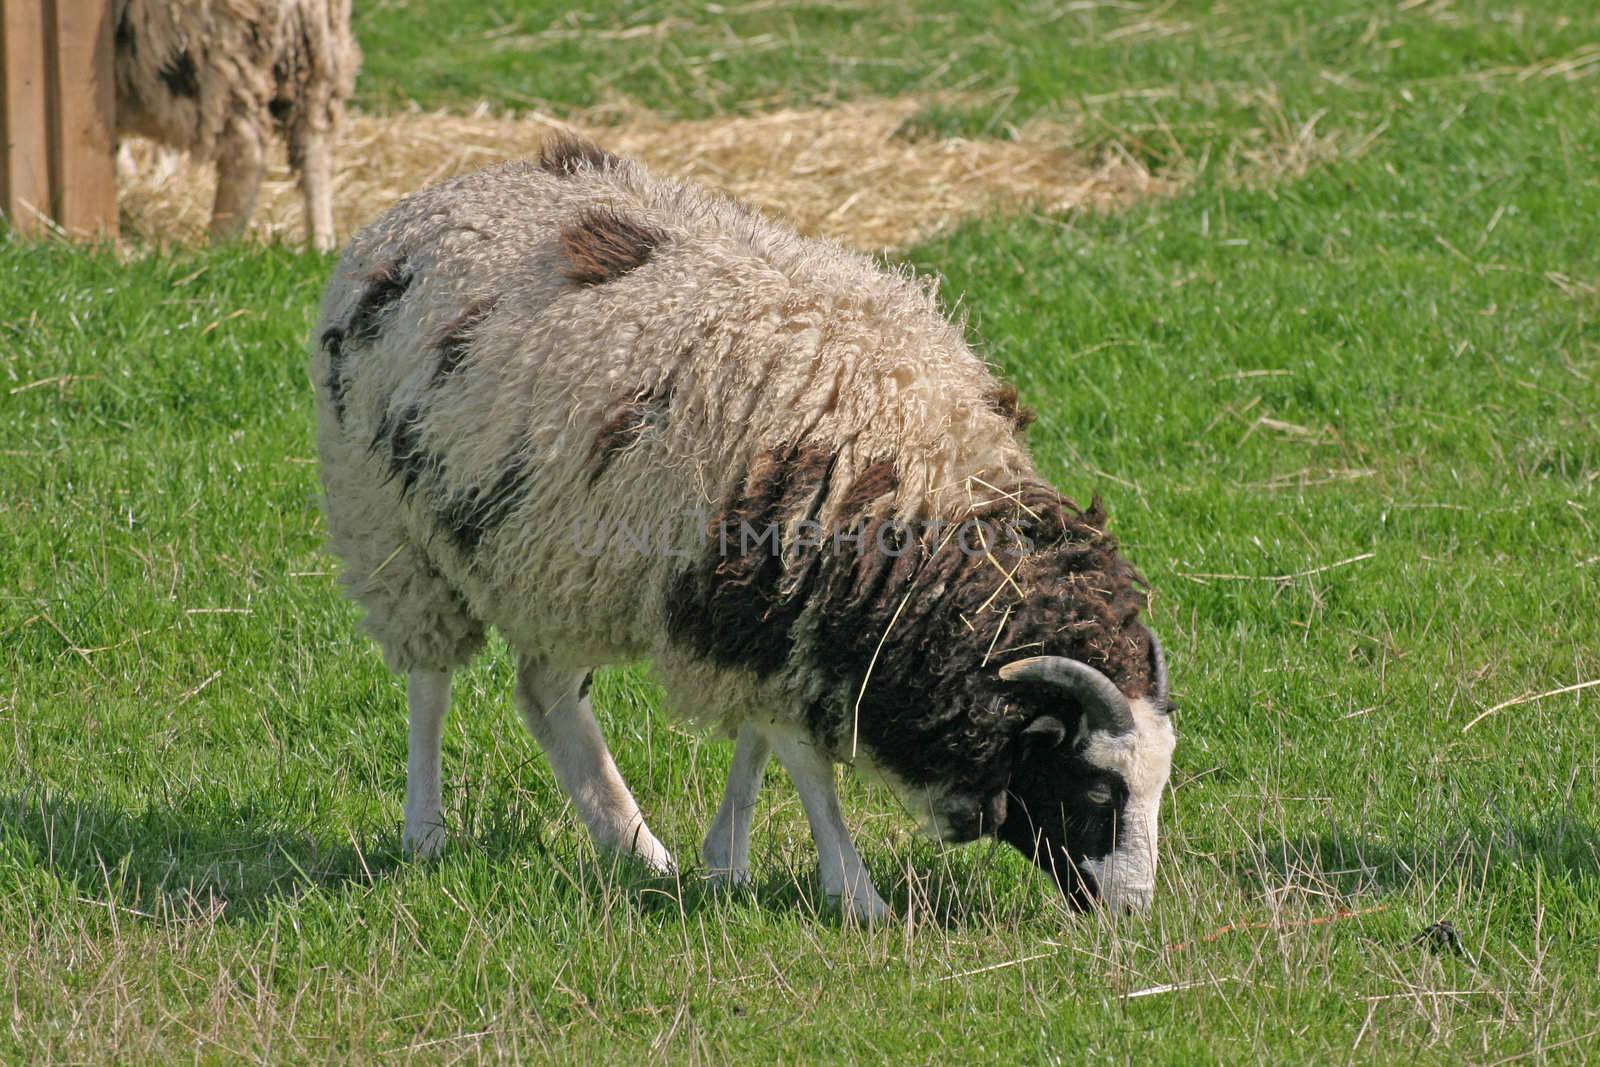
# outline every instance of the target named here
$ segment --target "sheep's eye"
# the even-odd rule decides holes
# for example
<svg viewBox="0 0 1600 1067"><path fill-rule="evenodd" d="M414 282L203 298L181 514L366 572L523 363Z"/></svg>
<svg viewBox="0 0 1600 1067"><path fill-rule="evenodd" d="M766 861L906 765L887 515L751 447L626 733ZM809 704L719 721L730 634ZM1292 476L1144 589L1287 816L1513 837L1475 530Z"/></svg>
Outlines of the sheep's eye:
<svg viewBox="0 0 1600 1067"><path fill-rule="evenodd" d="M1086 795L1089 801L1097 805L1108 805L1112 800L1112 791L1108 786L1102 783L1097 783L1089 788Z"/></svg>

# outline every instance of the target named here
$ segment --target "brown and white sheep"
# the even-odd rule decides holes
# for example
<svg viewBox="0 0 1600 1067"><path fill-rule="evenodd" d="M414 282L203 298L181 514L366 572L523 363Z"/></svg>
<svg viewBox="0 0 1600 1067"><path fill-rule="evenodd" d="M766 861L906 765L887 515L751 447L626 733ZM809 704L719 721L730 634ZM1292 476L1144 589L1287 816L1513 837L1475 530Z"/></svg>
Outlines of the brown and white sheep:
<svg viewBox="0 0 1600 1067"><path fill-rule="evenodd" d="M290 165L299 173L306 204L306 229L312 246L325 252L335 247L331 185L334 135L345 101L352 93L362 55L350 31L350 0L113 0L117 131L141 135L217 164L218 177L211 227L213 239L236 237L249 221L264 172L269 133L276 128L287 142Z"/></svg>
<svg viewBox="0 0 1600 1067"><path fill-rule="evenodd" d="M311 363L330 542L392 670L409 672L410 748L404 844L426 854L440 844L439 744L453 670L468 662L493 624L518 653L518 707L595 839L663 871L674 867L614 765L588 704L590 673L599 664L649 659L675 714L738 739L726 797L702 847L710 870L734 881L747 878L750 813L771 751L795 780L820 853L823 888L861 919L887 912L843 826L831 766L848 761L887 780L943 841L999 836L1051 872L1071 901L1143 906L1153 893L1157 810L1174 746L1161 649L1140 618L1146 595L1094 508L1082 510L1042 481L1020 437L1016 392L997 382L919 282L828 244L799 237L726 200L664 180L581 141L559 140L536 163L503 164L410 196L351 240L325 295Z"/></svg>

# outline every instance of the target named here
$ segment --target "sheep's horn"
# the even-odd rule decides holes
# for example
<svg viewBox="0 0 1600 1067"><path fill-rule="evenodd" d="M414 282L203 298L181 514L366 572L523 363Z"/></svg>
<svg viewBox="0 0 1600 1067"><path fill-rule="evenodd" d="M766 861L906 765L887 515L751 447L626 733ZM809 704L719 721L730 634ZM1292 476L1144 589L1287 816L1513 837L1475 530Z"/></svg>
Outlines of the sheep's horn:
<svg viewBox="0 0 1600 1067"><path fill-rule="evenodd" d="M1154 674L1155 702L1158 711L1166 714L1169 710L1169 684L1168 671L1161 644L1155 633L1147 627L1146 630L1150 645L1150 658Z"/></svg>
<svg viewBox="0 0 1600 1067"><path fill-rule="evenodd" d="M1060 656L1041 656L1023 659L1001 667L999 673L1002 679L1009 682L1027 682L1054 685L1065 689L1079 700L1087 717L1090 728L1116 734L1128 733L1135 728L1128 700L1104 674L1085 663Z"/></svg>

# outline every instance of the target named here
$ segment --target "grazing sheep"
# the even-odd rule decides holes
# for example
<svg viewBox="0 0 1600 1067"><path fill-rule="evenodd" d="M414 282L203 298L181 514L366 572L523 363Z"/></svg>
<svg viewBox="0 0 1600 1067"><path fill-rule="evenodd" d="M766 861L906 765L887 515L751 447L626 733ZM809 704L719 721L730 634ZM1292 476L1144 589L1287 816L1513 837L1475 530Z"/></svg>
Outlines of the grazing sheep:
<svg viewBox="0 0 1600 1067"><path fill-rule="evenodd" d="M213 239L237 237L249 220L264 171L268 132L275 126L287 141L290 165L299 173L306 203L307 232L314 247L325 252L335 246L331 197L331 173L334 131L359 69L362 55L350 31L350 0L114 0L114 57L118 132L141 135L217 163L218 179L211 228Z"/></svg>
<svg viewBox="0 0 1600 1067"><path fill-rule="evenodd" d="M1161 648L1142 622L1143 584L1107 534L1099 504L1085 512L1042 482L1018 434L1026 417L918 282L833 246L794 235L723 199L660 179L587 143L561 138L535 163L506 164L447 182L407 199L351 240L324 299L311 366L331 544L392 670L409 672L410 748L404 844L423 854L440 846L440 734L453 670L469 660L494 624L518 653L517 705L594 838L666 872L675 861L647 827L598 730L588 700L594 666L649 658L676 714L737 739L729 787L703 847L708 867L723 879L746 880L751 812L770 751L794 779L819 849L824 890L863 920L887 914L840 818L831 765L845 761L883 777L946 843L998 835L1050 872L1073 903L1145 906L1153 892L1157 810L1174 746Z"/></svg>

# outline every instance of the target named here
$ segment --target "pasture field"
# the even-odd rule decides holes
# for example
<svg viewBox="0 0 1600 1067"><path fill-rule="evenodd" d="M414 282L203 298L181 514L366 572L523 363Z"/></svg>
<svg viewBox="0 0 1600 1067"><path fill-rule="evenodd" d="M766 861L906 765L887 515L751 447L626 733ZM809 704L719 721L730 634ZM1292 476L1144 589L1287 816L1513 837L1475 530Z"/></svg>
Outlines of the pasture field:
<svg viewBox="0 0 1600 1067"><path fill-rule="evenodd" d="M357 103L370 115L470 106L693 119L881 97L926 99L901 137L1007 140L1034 121L1058 123L1085 160L1134 159L1158 180L1153 193L1114 210L989 212L885 258L939 274L982 350L1040 413L1031 445L1070 495L1103 494L1128 552L1159 590L1152 615L1172 658L1180 742L1164 816L1157 905L1146 918L1072 916L1020 857L987 845L949 852L921 839L885 792L844 777L846 815L897 921L868 931L842 925L818 898L813 849L792 786L773 768L753 836L754 892L719 895L701 884L692 857L722 788L730 746L674 727L638 668L600 673L596 701L617 757L660 837L686 864L680 880L650 879L596 855L511 707L511 670L502 645L460 678L444 745L451 846L437 863L398 856L406 729L401 684L385 672L322 553L305 343L332 259L258 243L194 250L134 238L119 251L0 240L0 958L0 1063L566 1060L570 1062L1584 1062L1600 1055L1600 684L1600 601L1600 12L1587 0L929 3L644 3L601 17L546 3L374 0L357 14L368 63Z"/></svg>

